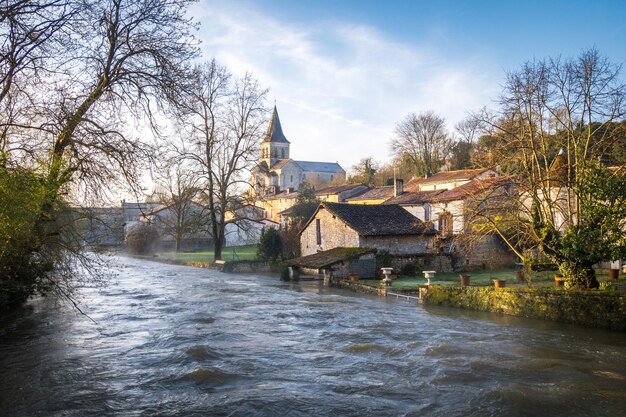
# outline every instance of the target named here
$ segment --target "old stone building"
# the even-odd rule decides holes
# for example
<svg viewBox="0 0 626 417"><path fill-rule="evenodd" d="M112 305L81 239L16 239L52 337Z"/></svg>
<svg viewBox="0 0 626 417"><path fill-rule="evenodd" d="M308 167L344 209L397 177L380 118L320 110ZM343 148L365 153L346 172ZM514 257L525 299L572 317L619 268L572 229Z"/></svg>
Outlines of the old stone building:
<svg viewBox="0 0 626 417"><path fill-rule="evenodd" d="M394 255L428 253L434 251L433 240L434 231L429 228L421 221L402 208L396 205L360 205L323 202L306 224L300 235L301 254L305 256L339 247L350 247L354 248L363 247L385 250Z"/></svg>

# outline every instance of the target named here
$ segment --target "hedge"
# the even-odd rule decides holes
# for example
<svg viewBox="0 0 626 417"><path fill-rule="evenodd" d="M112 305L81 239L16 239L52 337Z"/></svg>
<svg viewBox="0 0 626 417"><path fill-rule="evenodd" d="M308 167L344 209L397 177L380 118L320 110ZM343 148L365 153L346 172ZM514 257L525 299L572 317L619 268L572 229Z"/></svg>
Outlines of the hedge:
<svg viewBox="0 0 626 417"><path fill-rule="evenodd" d="M617 291L578 291L549 288L523 289L517 288L465 287L433 285L421 293L425 304L445 305L455 307L476 310L501 313L511 315L570 323L593 327L622 331L626 331L626 293Z"/></svg>

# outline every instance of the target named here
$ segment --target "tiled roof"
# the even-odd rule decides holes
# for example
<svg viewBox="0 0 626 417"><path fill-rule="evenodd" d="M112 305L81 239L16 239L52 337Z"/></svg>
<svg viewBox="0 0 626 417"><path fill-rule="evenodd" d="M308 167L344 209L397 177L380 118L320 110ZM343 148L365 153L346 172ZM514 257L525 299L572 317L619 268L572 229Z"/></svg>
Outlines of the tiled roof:
<svg viewBox="0 0 626 417"><path fill-rule="evenodd" d="M472 169L449 171L440 172L428 178L415 178L404 185L404 191L418 191L420 186L430 184L450 182L462 180L470 180L483 173L489 169L479 168L481 169Z"/></svg>
<svg viewBox="0 0 626 417"><path fill-rule="evenodd" d="M416 235L431 232L431 230L427 230L424 223L404 209L397 205L365 205L322 202L318 210L324 208L336 216L362 236Z"/></svg>
<svg viewBox="0 0 626 417"><path fill-rule="evenodd" d="M355 201L370 200L387 199L393 197L394 193L394 186L382 186L384 187L379 187L371 189L368 191L355 197L350 198L345 201Z"/></svg>
<svg viewBox="0 0 626 417"><path fill-rule="evenodd" d="M316 195L323 195L336 194L350 190L360 187L364 187L363 186L362 184L346 184L344 185L339 185L331 186L323 188L316 190Z"/></svg>
<svg viewBox="0 0 626 417"><path fill-rule="evenodd" d="M266 200L282 199L286 199L297 198L299 194L297 191L290 192L286 191L279 192L281 193L261 197Z"/></svg>
<svg viewBox="0 0 626 417"><path fill-rule="evenodd" d="M344 171L342 167L337 163L322 162L300 161L294 161L303 171L308 172L326 172L331 173L340 172Z"/></svg>
<svg viewBox="0 0 626 417"><path fill-rule="evenodd" d="M263 142L268 142L289 143L284 134L283 133L277 111L276 106L274 106L272 117L269 124L267 132Z"/></svg>
<svg viewBox="0 0 626 417"><path fill-rule="evenodd" d="M434 197L446 191L447 190L431 190L433 191L406 192L401 195L397 197L392 198L384 202L383 204L396 204L400 205L423 204L429 202Z"/></svg>
<svg viewBox="0 0 626 417"><path fill-rule="evenodd" d="M274 164L271 168L272 170L281 169L290 162L294 160L290 159L283 159Z"/></svg>
<svg viewBox="0 0 626 417"><path fill-rule="evenodd" d="M313 268L315 269L324 268L349 259L354 259L364 255L377 252L375 249L367 248L352 248L338 247L329 250L302 257L289 260L285 264L289 266L298 266L306 268Z"/></svg>
<svg viewBox="0 0 626 417"><path fill-rule="evenodd" d="M445 191L442 193L431 198L431 202L445 202L449 201L462 200L480 193L508 183L513 183L512 178L507 176L500 176L496 177L481 179L475 179L458 187Z"/></svg>

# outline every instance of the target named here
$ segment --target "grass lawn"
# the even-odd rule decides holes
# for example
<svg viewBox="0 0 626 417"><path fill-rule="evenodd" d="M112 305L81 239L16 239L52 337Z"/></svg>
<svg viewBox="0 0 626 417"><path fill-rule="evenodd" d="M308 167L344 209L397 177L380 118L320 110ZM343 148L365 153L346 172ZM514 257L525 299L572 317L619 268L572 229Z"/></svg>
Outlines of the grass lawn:
<svg viewBox="0 0 626 417"><path fill-rule="evenodd" d="M222 259L226 261L237 260L256 260L257 245L244 245L246 246L227 247L223 248L222 255ZM214 258L212 249L207 251L191 252L181 252L177 253L173 252L163 252L158 255L165 258L173 258L181 260L196 262L213 262Z"/></svg>
<svg viewBox="0 0 626 417"><path fill-rule="evenodd" d="M470 286L489 286L493 285L492 280L495 278L506 280L506 287L527 287L526 282L521 282L517 281L515 274L516 269L502 269L500 270L481 270L464 272L446 273L437 273L434 279L431 279L431 284L436 285L460 285L459 275L463 274L470 275ZM400 276L392 281L392 290L399 291L417 291L419 285L425 285L426 281L422 274L418 276ZM534 287L541 286L554 286L554 276L557 271L532 272L532 283ZM381 282L378 280L360 280L362 284L378 287ZM597 277L599 281L607 279L607 272L603 270L596 270Z"/></svg>

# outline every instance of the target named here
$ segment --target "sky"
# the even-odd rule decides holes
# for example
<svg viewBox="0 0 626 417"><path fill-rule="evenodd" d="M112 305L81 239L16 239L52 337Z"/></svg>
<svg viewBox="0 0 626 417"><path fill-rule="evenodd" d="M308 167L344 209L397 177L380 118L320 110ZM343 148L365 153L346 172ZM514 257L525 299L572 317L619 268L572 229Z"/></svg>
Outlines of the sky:
<svg viewBox="0 0 626 417"><path fill-rule="evenodd" d="M200 40L203 60L214 58L237 76L249 71L269 90L269 105L276 103L284 133L291 144L291 158L298 160L338 162L347 171L362 158L371 157L380 162L389 162L391 153L390 146L396 124L411 112L433 111L446 119L449 131L471 111L493 106L501 91L507 71L514 71L527 61L557 56L576 57L584 50L595 48L615 64L626 63L626 1L511 1L333 0L200 0L191 11L201 26L197 35Z"/></svg>

